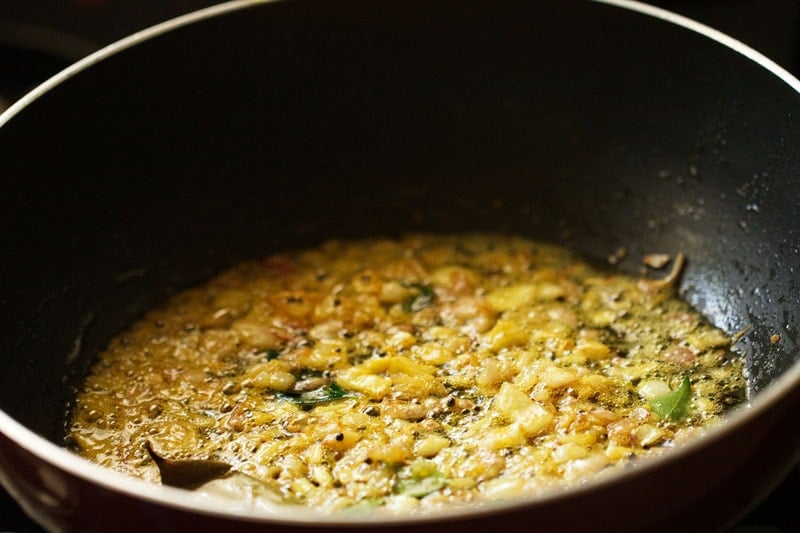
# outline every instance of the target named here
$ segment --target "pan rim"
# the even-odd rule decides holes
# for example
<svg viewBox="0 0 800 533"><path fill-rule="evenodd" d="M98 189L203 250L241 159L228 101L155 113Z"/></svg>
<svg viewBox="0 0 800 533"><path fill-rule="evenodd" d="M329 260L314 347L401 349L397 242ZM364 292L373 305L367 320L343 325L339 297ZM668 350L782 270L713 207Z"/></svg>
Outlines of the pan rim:
<svg viewBox="0 0 800 533"><path fill-rule="evenodd" d="M62 70L35 87L16 101L0 114L0 127L42 95L78 73L103 60L130 47L177 28L229 12L261 4L277 3L284 0L231 0L179 16L139 31L105 46ZM585 0L589 2L613 6L646 15L687 29L717 42L761 66L800 94L800 80L784 68L753 48L726 34L709 26L689 18L667 10L635 0Z"/></svg>
<svg viewBox="0 0 800 533"><path fill-rule="evenodd" d="M281 506L275 513L231 511L225 500L189 498L187 491L153 484L121 474L95 464L38 435L0 409L0 434L44 462L66 472L75 477L118 493L159 505L211 516L276 524L309 525L329 524L342 526L364 524L362 519L312 511L303 506L304 515L299 515L293 506ZM800 361L796 361L778 379L763 391L748 405L730 414L722 426L710 430L707 436L699 441L660 457L651 458L634 471L611 475L563 492L551 492L541 495L516 498L479 507L457 507L415 516L385 516L376 523L374 517L365 518L372 524L395 525L443 521L454 517L468 518L546 504L553 500L576 497L615 482L621 477L640 476L702 449L766 412L778 401L800 387ZM0 115L0 128L41 96L78 73L123 50L177 28L226 13L262 4L274 3L282 0L232 0L177 17L142 30L108 45L85 57L49 78L16 101ZM761 66L800 95L800 80L773 61L747 45L711 27L667 10L633 0L586 0L632 11L683 27L717 42ZM0 479L5 487L13 487L4 478L5 474L0 471Z"/></svg>
<svg viewBox="0 0 800 533"><path fill-rule="evenodd" d="M723 32L712 27L687 17L659 7L643 3L637 0L588 0L592 2L610 5L637 12L683 27L717 42L721 44L763 67L795 90L800 94L800 80L784 68L763 54L746 44Z"/></svg>

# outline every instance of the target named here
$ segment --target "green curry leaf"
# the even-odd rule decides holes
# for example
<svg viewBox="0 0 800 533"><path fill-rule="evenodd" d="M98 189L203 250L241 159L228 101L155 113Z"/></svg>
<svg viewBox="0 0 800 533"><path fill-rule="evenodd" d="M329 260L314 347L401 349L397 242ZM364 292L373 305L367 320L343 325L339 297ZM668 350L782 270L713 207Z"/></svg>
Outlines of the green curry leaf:
<svg viewBox="0 0 800 533"><path fill-rule="evenodd" d="M660 417L671 421L677 421L684 417L688 414L691 397L691 385L688 377L684 377L683 381L679 387L673 391L662 396L654 398L648 402L649 407Z"/></svg>
<svg viewBox="0 0 800 533"><path fill-rule="evenodd" d="M447 485L447 479L439 472L437 471L427 477L421 478L399 479L394 486L394 493L401 494L417 498L421 498L442 488Z"/></svg>
<svg viewBox="0 0 800 533"><path fill-rule="evenodd" d="M418 293L411 296L406 299L402 307L404 311L409 313L417 312L431 305L435 298L435 292L431 286L419 283L413 283L405 284L402 285L407 288L416 290Z"/></svg>
<svg viewBox="0 0 800 533"><path fill-rule="evenodd" d="M300 393L278 393L277 398L282 400L289 401L298 405L303 408L310 408L316 405L327 403L347 398L353 397L353 394L344 390L336 382L331 383L317 389Z"/></svg>
<svg viewBox="0 0 800 533"><path fill-rule="evenodd" d="M271 360L278 358L282 353L282 349L268 349L264 352L264 355L268 361Z"/></svg>
<svg viewBox="0 0 800 533"><path fill-rule="evenodd" d="M402 468L398 474L398 478L394 485L393 490L396 494L401 494L417 498L421 498L427 495L447 486L448 481L430 460L418 459L412 464Z"/></svg>

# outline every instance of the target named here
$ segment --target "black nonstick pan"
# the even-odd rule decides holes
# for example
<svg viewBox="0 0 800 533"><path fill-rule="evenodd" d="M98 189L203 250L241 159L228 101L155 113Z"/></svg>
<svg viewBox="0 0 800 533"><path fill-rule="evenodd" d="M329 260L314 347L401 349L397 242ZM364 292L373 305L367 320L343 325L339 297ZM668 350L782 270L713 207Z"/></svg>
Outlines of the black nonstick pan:
<svg viewBox="0 0 800 533"><path fill-rule="evenodd" d="M282 530L287 528L484 529L703 531L722 529L744 515L786 475L800 457L800 371L797 330L800 307L800 82L758 54L694 23L634 2L546 1L296 1L231 2L148 30L90 56L38 88L0 116L0 239L0 482L40 524L51 530ZM688 258L679 291L727 333L745 332L736 346L747 358L752 401L702 442L626 474L561 494L418 518L398 517L379 524L292 510L267 516L236 512L183 491L128 479L91 464L61 448L69 402L93 358L117 332L170 295L244 259L339 238L416 232L499 231L566 245L600 261L624 248L620 269L636 273L644 253L684 253Z"/></svg>

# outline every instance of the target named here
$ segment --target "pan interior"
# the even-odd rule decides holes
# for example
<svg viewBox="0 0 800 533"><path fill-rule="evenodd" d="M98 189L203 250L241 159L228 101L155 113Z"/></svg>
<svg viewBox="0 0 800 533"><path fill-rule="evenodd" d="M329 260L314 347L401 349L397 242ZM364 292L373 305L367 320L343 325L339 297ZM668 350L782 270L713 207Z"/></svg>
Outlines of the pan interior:
<svg viewBox="0 0 800 533"><path fill-rule="evenodd" d="M47 92L0 129L0 171L6 183L0 203L4 219L0 335L0 407L38 433L57 442L62 437L65 409L88 365L111 337L166 297L244 259L339 238L400 234L412 231L501 231L568 245L600 261L623 247L627 253L618 268L635 273L643 253L685 253L689 259L680 290L697 308L730 334L748 328L738 347L747 355L753 393L764 389L797 360L798 224L792 209L800 203L800 123L795 113L800 97L765 70L700 35L613 7L579 1L473 3L405 1L332 3L313 1L272 3L233 12L177 29L107 58Z"/></svg>

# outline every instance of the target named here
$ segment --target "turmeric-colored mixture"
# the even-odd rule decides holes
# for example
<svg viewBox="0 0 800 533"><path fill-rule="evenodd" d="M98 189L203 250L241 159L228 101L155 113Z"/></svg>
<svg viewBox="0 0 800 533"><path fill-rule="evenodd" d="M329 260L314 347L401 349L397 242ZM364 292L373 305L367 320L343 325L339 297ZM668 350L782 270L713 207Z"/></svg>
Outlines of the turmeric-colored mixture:
<svg viewBox="0 0 800 533"><path fill-rule="evenodd" d="M303 504L323 510L413 511L440 508L448 504L503 499L577 484L615 466L677 446L746 398L742 358L730 353L730 339L675 296L673 286L682 257L651 260L649 275L638 278L597 270L561 248L512 237L494 235L412 236L397 240L334 241L310 250L283 253L236 267L205 284L182 293L113 340L97 362L74 404L69 441L80 454L111 468L152 481L199 490L221 479L236 479L275 501ZM658 272L673 267L672 276Z"/></svg>

